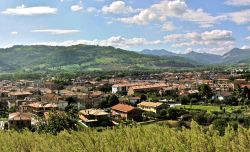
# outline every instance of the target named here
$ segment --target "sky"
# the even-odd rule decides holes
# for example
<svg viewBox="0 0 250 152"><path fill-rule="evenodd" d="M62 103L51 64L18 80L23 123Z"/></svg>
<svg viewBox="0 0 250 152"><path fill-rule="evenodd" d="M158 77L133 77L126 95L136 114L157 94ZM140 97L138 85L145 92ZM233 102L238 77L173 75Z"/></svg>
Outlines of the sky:
<svg viewBox="0 0 250 152"><path fill-rule="evenodd" d="M81 44L107 46L111 46L133 51L140 51L144 49L165 49L177 53L186 53L192 51L204 53L223 54L236 47L244 49L250 48L250 0L39 0L0 0L0 48L10 47L14 45L39 45L66 46Z"/></svg>

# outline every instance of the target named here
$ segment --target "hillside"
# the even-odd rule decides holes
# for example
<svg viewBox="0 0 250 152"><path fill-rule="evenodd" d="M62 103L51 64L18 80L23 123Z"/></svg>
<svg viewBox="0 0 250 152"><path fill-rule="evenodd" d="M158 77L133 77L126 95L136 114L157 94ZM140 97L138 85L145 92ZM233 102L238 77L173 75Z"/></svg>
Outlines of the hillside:
<svg viewBox="0 0 250 152"><path fill-rule="evenodd" d="M146 50L142 50L142 51L138 53L149 55L160 56L176 56L178 55L172 52L167 51L163 49L159 50L154 50L144 49Z"/></svg>
<svg viewBox="0 0 250 152"><path fill-rule="evenodd" d="M207 53L198 53L193 51L191 52L190 52L184 55L181 55L181 56L191 60L193 60L203 64L216 64L222 62L221 60L222 58L221 56Z"/></svg>
<svg viewBox="0 0 250 152"><path fill-rule="evenodd" d="M47 134L27 132L20 133L12 131L12 132L0 131L0 152L16 152L14 151L30 152L36 151L43 152L66 152L70 151L75 152L111 152L115 151L120 152L144 152L151 151L164 152L168 151L172 152L176 151L183 152L191 152L204 151L211 152L216 151L220 152L235 151L239 151L244 152L249 151L250 147L249 139L250 137L250 130L239 127L239 129L235 131L228 127L224 136L219 136L217 132L211 128L205 129L193 123L192 125L192 129L175 129L165 126L153 125L130 127L107 129L98 132L97 130L85 129L84 131L74 132L73 131L69 133L65 131L56 136Z"/></svg>
<svg viewBox="0 0 250 152"><path fill-rule="evenodd" d="M217 55L213 54L205 53L194 52L194 51L184 54L175 54L175 53L164 50L144 50L139 53L145 54L148 54L158 56L163 56L172 57L177 56L182 57L189 60L192 60L200 64L231 64L246 63L250 63L250 49L243 49L235 48L222 55Z"/></svg>
<svg viewBox="0 0 250 152"><path fill-rule="evenodd" d="M173 58L152 56L139 54L135 52L120 49L116 49L112 47L106 47L83 45L79 45L75 46L66 47L60 46L15 46L10 48L4 49L0 49L0 71L30 71L57 70L66 71L99 70L120 70L143 69L154 69L174 67L194 67L194 65L188 60L178 57Z"/></svg>
<svg viewBox="0 0 250 152"><path fill-rule="evenodd" d="M235 48L225 54L223 55L223 59L224 63L250 63L250 49L241 49Z"/></svg>

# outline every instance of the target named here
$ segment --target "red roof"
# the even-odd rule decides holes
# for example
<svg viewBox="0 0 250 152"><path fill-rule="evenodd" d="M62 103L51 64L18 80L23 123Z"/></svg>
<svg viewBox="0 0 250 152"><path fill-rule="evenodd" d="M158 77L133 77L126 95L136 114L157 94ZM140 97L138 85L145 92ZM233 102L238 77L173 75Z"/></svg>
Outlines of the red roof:
<svg viewBox="0 0 250 152"><path fill-rule="evenodd" d="M136 109L132 106L123 104L118 104L110 108L113 110L124 112L126 112L126 113L134 109Z"/></svg>
<svg viewBox="0 0 250 152"><path fill-rule="evenodd" d="M250 84L244 84L239 86L242 88L246 87L249 88L250 88Z"/></svg>

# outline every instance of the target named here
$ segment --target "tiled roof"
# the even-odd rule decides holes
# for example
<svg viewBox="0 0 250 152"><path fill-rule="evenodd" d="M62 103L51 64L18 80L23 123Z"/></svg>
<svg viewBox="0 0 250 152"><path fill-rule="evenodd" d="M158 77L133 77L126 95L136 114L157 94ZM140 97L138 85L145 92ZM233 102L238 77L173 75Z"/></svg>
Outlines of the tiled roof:
<svg viewBox="0 0 250 152"><path fill-rule="evenodd" d="M142 82L144 83L122 83L113 85L113 87L125 87L138 86L149 84L150 83L146 83Z"/></svg>
<svg viewBox="0 0 250 152"><path fill-rule="evenodd" d="M82 110L81 109L80 114L87 115L93 115L97 116L104 115L108 115L108 113L103 110L99 109L85 109L87 110Z"/></svg>
<svg viewBox="0 0 250 152"><path fill-rule="evenodd" d="M142 102L138 104L138 106L151 107L157 107L163 104L164 103L156 102Z"/></svg>
<svg viewBox="0 0 250 152"><path fill-rule="evenodd" d="M18 91L14 92L10 92L9 95L15 96L26 95L31 95L32 93L24 91Z"/></svg>
<svg viewBox="0 0 250 152"><path fill-rule="evenodd" d="M128 112L134 109L136 109L132 106L123 104L118 104L110 108L113 110L124 112Z"/></svg>
<svg viewBox="0 0 250 152"><path fill-rule="evenodd" d="M23 113L18 112L14 113L10 113L9 116L9 120L31 120L32 114L30 113Z"/></svg>
<svg viewBox="0 0 250 152"><path fill-rule="evenodd" d="M42 104L38 102L36 102L28 104L28 106L35 108L43 107L43 105Z"/></svg>
<svg viewBox="0 0 250 152"><path fill-rule="evenodd" d="M151 85L147 85L137 86L133 86L130 88L134 90L143 89L150 89L157 88L168 87L168 85L164 84L153 84Z"/></svg>
<svg viewBox="0 0 250 152"><path fill-rule="evenodd" d="M242 88L246 88L244 87L250 88L250 84L244 84L239 86Z"/></svg>

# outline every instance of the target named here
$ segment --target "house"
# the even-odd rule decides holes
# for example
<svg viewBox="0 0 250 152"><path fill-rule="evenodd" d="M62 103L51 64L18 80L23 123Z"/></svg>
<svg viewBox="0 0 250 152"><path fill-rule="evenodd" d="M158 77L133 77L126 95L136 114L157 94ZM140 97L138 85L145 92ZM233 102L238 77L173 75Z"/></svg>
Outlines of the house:
<svg viewBox="0 0 250 152"><path fill-rule="evenodd" d="M151 92L155 91L158 92L162 89L168 87L168 85L163 83L157 83L159 84L154 84L150 85L152 84L138 86L134 86L130 87L128 91L128 95L134 95L136 93L144 93Z"/></svg>
<svg viewBox="0 0 250 152"><path fill-rule="evenodd" d="M249 89L250 89L250 83L246 83L248 84L244 84L240 85L240 88L244 89L245 87Z"/></svg>
<svg viewBox="0 0 250 152"><path fill-rule="evenodd" d="M32 115L31 113L27 113L17 112L15 113L10 113L9 116L8 120L9 128L12 129L18 129L29 128L30 130L31 126Z"/></svg>
<svg viewBox="0 0 250 152"><path fill-rule="evenodd" d="M56 102L51 102L57 105L58 109L64 111L65 109L68 105L68 101L62 100L60 100Z"/></svg>
<svg viewBox="0 0 250 152"><path fill-rule="evenodd" d="M52 103L56 104L59 110L64 110L68 105L68 101L64 101L63 99L64 98L60 96L52 93L51 94L47 94L42 96L41 99L42 102L45 103Z"/></svg>
<svg viewBox="0 0 250 152"><path fill-rule="evenodd" d="M57 86L54 82L50 81L46 81L44 84L44 88L47 88L51 90L56 90L57 88Z"/></svg>
<svg viewBox="0 0 250 152"><path fill-rule="evenodd" d="M32 95L32 93L25 91L16 91L14 92L9 92L8 97L9 95L10 99L15 100L22 100L31 95Z"/></svg>
<svg viewBox="0 0 250 152"><path fill-rule="evenodd" d="M232 93L230 92L219 92L216 96L219 101L222 101L227 99L231 97L232 95Z"/></svg>
<svg viewBox="0 0 250 152"><path fill-rule="evenodd" d="M116 84L112 86L112 92L113 94L118 93L126 94L128 91L130 87L135 86L140 86L145 85L150 83L119 83L121 84Z"/></svg>
<svg viewBox="0 0 250 152"><path fill-rule="evenodd" d="M57 105L53 103L49 103L45 104L40 102L32 102L34 103L29 103L21 106L21 110L25 112L30 112L37 115L42 115L44 112L53 110L57 110L59 109Z"/></svg>
<svg viewBox="0 0 250 152"><path fill-rule="evenodd" d="M46 94L41 97L41 101L44 102L56 102L60 100L62 100L64 99L60 96L53 93L49 93L47 94Z"/></svg>
<svg viewBox="0 0 250 152"><path fill-rule="evenodd" d="M165 88L161 88L159 92L159 93L161 96L165 96L170 95L171 96L172 95L176 95L178 92L178 88L174 87L167 87Z"/></svg>
<svg viewBox="0 0 250 152"><path fill-rule="evenodd" d="M215 79L214 81L214 85L211 87L215 90L225 92L229 91L233 91L234 89L234 83L230 82L230 81L229 79L225 79L219 78L221 79Z"/></svg>
<svg viewBox="0 0 250 152"><path fill-rule="evenodd" d="M112 116L118 117L122 119L126 120L130 119L129 120L141 121L142 119L142 110L139 109L129 105L122 104L118 104L112 107L111 108Z"/></svg>
<svg viewBox="0 0 250 152"><path fill-rule="evenodd" d="M158 102L142 102L138 104L137 107L145 111L149 112L160 113L160 111L168 108L169 106L169 105L164 103Z"/></svg>
<svg viewBox="0 0 250 152"><path fill-rule="evenodd" d="M79 117L83 123L84 123L88 126L93 127L102 126L106 126L110 125L110 121L109 120L110 114L104 111L105 110L97 109L92 109L94 108L90 109L82 110L79 112Z"/></svg>
<svg viewBox="0 0 250 152"><path fill-rule="evenodd" d="M248 83L246 79L235 79L234 82L234 88L236 88L242 85L246 85Z"/></svg>

